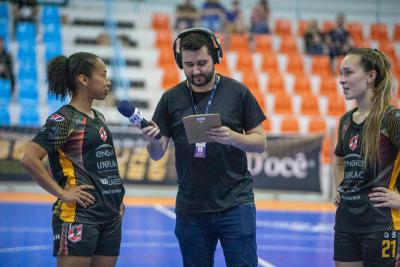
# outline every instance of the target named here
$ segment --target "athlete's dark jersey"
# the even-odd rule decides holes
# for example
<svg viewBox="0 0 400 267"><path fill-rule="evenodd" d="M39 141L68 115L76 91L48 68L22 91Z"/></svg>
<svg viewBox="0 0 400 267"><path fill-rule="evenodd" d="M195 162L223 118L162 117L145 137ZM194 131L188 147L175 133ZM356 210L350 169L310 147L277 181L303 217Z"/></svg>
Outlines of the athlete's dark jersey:
<svg viewBox="0 0 400 267"><path fill-rule="evenodd" d="M58 199L53 206L53 215L59 217L62 221L69 222L92 223L101 223L110 221L119 215L120 207L125 191L119 174L117 161L111 135L109 130L105 124L103 115L98 111L94 109L95 118L93 119L80 112L70 105L65 105L49 117L45 124L33 140L47 151L52 175L59 185L64 188L66 184L73 186L76 185L93 185L96 189L88 191L95 197L95 203L87 208L83 208L78 204L67 204Z"/></svg>
<svg viewBox="0 0 400 267"><path fill-rule="evenodd" d="M186 82L183 82L164 93L157 106L153 119L159 127L162 134L173 139L175 147L176 167L179 185L175 209L179 212L212 212L224 210L238 205L242 203L254 201L253 188L253 181L247 167L246 152L235 147L214 142L207 143L205 159L194 157L194 144L189 144L186 136L182 118L195 113L190 94L190 90ZM222 124L239 133L253 129L261 123L266 118L251 92L242 84L232 79L221 76L210 107L209 113L220 113ZM210 91L205 93L193 93L193 98L199 113L204 113L211 93Z"/></svg>
<svg viewBox="0 0 400 267"><path fill-rule="evenodd" d="M364 168L365 161L361 152L362 134L364 123L358 125L351 119L356 109L349 111L341 118L339 128L338 141L335 152L336 156L340 157L344 157L344 178L338 189L341 195L340 204L336 212L336 219L335 230L344 232L361 233L396 230L400 230L400 215L399 211L388 208L375 208L369 199L368 195L373 187L381 186L398 191L400 183L399 179L400 167L400 110L391 107L385 114L381 124L381 131L378 150L378 161L376 166L368 166Z"/></svg>

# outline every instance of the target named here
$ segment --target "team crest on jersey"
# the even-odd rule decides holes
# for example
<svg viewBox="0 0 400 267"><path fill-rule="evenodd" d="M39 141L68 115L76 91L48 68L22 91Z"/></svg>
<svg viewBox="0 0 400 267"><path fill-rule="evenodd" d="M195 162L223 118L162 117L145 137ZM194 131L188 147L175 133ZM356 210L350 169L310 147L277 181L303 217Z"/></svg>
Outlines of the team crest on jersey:
<svg viewBox="0 0 400 267"><path fill-rule="evenodd" d="M353 151L357 148L359 137L359 135L354 135L356 136L352 136L349 141L349 148Z"/></svg>
<svg viewBox="0 0 400 267"><path fill-rule="evenodd" d="M103 141L106 141L107 139L107 134L104 128L105 127L101 127L99 131L100 136Z"/></svg>
<svg viewBox="0 0 400 267"><path fill-rule="evenodd" d="M68 240L69 240L74 243L79 242L82 238L83 224L78 224L80 225L70 225L70 227L68 231Z"/></svg>
<svg viewBox="0 0 400 267"><path fill-rule="evenodd" d="M54 114L50 116L49 119L59 122L64 121L65 119L64 117L58 114Z"/></svg>

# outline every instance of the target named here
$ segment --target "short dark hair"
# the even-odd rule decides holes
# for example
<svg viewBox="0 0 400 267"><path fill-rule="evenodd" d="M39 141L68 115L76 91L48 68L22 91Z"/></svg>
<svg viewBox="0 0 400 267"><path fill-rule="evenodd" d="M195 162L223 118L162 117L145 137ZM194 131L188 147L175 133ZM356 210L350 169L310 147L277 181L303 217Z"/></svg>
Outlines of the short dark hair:
<svg viewBox="0 0 400 267"><path fill-rule="evenodd" d="M206 46L209 54L213 57L213 53L212 52L214 48L213 40L212 40L211 36L208 35L204 33L195 32L187 34L183 37L182 38L180 42L180 52L184 51L185 50L189 50L196 51L200 49L204 46Z"/></svg>
<svg viewBox="0 0 400 267"><path fill-rule="evenodd" d="M68 95L72 96L77 88L75 83L76 77L82 74L90 77L95 67L96 61L100 58L94 54L83 52L78 52L68 57L64 56L60 56L56 57L49 62L47 66L47 75L49 91L51 93L62 100Z"/></svg>

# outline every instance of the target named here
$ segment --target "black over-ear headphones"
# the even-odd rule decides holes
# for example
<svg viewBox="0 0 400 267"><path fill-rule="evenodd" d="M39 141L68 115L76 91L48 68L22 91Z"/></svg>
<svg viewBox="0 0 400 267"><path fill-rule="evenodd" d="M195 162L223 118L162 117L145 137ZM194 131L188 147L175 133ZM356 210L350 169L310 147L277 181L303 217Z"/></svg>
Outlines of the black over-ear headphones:
<svg viewBox="0 0 400 267"><path fill-rule="evenodd" d="M210 30L206 28L189 28L179 33L173 44L174 58L179 68L182 69L183 67L182 57L180 49L180 40L187 35L191 33L198 33L203 34L211 38L211 41L213 45L213 48L211 52L211 55L213 59L214 64L219 64L223 55L222 48L221 44L217 35L215 34Z"/></svg>

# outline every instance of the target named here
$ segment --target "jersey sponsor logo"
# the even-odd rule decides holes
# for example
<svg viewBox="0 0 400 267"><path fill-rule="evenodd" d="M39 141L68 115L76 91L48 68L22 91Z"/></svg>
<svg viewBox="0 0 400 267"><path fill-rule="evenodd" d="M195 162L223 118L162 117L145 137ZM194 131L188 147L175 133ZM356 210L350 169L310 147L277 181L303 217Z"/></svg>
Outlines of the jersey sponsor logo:
<svg viewBox="0 0 400 267"><path fill-rule="evenodd" d="M115 155L114 149L113 146L112 146L108 144L104 144L100 146L96 149L96 154L95 154L97 158L110 157Z"/></svg>
<svg viewBox="0 0 400 267"><path fill-rule="evenodd" d="M101 178L100 177L100 182L104 185L112 186L115 185L120 185L122 183L120 177L118 176L109 176L111 177Z"/></svg>
<svg viewBox="0 0 400 267"><path fill-rule="evenodd" d="M107 140L107 134L104 128L105 127L101 127L99 130L99 133L102 140L105 141Z"/></svg>
<svg viewBox="0 0 400 267"><path fill-rule="evenodd" d="M359 135L354 135L356 136L352 136L349 141L349 146L350 150L354 151L357 147L359 138Z"/></svg>
<svg viewBox="0 0 400 267"><path fill-rule="evenodd" d="M58 114L54 114L50 116L49 119L52 120L59 122L64 121L65 119L64 117Z"/></svg>
<svg viewBox="0 0 400 267"><path fill-rule="evenodd" d="M117 162L114 160L110 160L106 161L100 161L96 163L97 167L98 170L109 169L113 169L117 167Z"/></svg>
<svg viewBox="0 0 400 267"><path fill-rule="evenodd" d="M73 225L71 223L68 232L68 240L69 240L74 243L79 242L82 238L83 224Z"/></svg>

